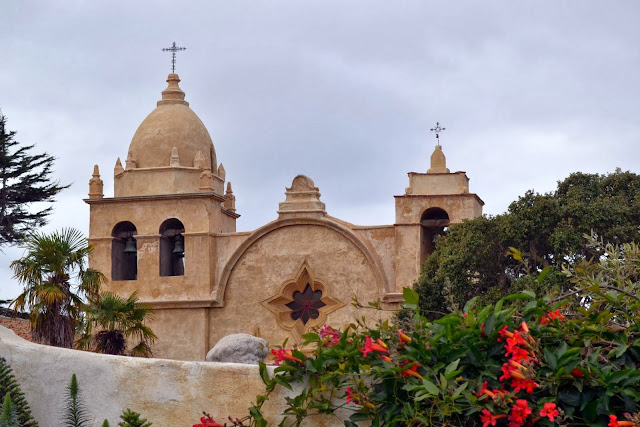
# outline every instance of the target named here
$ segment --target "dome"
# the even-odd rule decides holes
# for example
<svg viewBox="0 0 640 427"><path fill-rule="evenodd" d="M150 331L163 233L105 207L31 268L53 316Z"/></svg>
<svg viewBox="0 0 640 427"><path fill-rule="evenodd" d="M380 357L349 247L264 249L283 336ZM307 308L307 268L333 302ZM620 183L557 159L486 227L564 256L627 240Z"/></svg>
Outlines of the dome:
<svg viewBox="0 0 640 427"><path fill-rule="evenodd" d="M173 148L176 147L179 158L179 165L185 167L193 167L196 154L200 152L205 160L205 168L210 168L215 171L217 166L215 151L211 138L205 126L199 118L189 107L188 102L184 101L185 95L178 85L180 80L177 74L169 74L167 81L169 85L162 93L162 100L158 101L157 108L148 115L139 126L133 137L129 147L128 160L132 160L135 168L147 168L166 167L170 166Z"/></svg>

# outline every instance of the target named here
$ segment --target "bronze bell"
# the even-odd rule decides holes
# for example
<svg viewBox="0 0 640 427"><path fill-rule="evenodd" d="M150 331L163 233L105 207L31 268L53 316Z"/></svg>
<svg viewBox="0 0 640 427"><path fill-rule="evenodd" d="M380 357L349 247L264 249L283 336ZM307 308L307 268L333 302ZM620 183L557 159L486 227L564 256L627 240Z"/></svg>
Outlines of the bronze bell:
<svg viewBox="0 0 640 427"><path fill-rule="evenodd" d="M173 254L179 257L184 257L184 248L183 237L179 234L175 236L175 241L174 245Z"/></svg>
<svg viewBox="0 0 640 427"><path fill-rule="evenodd" d="M135 254L137 253L136 242L132 237L129 237L125 245L125 246L123 253L131 255L131 254Z"/></svg>

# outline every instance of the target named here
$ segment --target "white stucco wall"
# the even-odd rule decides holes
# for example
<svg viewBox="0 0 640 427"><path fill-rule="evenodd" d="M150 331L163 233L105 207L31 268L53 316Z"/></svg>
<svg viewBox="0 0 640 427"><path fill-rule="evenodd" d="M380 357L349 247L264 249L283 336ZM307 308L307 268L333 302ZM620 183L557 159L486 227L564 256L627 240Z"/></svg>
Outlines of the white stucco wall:
<svg viewBox="0 0 640 427"><path fill-rule="evenodd" d="M93 425L100 426L104 419L108 419L111 426L117 426L121 412L128 407L140 413L157 427L190 427L199 420L203 410L209 412L217 422L224 423L228 416L242 417L248 414L247 410L258 394L263 394L265 390L256 365L204 362L188 362L160 359L147 359L105 355L34 344L19 337L11 330L0 326L0 356L5 358L10 365L38 423L43 427L59 427L64 407L66 389L74 372L77 376L82 398L93 419ZM286 389L277 388L263 407L263 414L274 426L280 421ZM336 417L313 417L312 426L343 426L343 422Z"/></svg>

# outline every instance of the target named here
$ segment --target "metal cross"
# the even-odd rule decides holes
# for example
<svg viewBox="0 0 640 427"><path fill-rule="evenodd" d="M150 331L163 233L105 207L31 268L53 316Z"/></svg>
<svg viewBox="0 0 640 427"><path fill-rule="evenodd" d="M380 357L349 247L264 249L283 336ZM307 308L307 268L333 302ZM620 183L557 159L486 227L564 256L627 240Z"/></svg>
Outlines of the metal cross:
<svg viewBox="0 0 640 427"><path fill-rule="evenodd" d="M175 42L174 40L172 47L168 48L163 48L162 51L168 51L172 53L172 73L176 73L175 72L176 52L184 50L186 50L186 47L177 47Z"/></svg>
<svg viewBox="0 0 640 427"><path fill-rule="evenodd" d="M447 129L445 128L440 126L439 122L436 122L436 126L435 127L430 129L431 131L435 132L435 134L437 139L437 143L438 147L440 145L439 140L439 134L443 131Z"/></svg>

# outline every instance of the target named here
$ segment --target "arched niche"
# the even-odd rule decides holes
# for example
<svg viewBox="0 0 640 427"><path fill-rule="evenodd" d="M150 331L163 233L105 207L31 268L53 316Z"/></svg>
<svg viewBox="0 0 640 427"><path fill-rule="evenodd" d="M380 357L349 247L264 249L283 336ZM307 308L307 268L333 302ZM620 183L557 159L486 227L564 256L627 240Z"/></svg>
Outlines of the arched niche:
<svg viewBox="0 0 640 427"><path fill-rule="evenodd" d="M112 261L112 268L111 275L113 281L122 280L137 280L137 242L134 236L138 234L135 225L127 220L119 223L113 228L112 235L112 249L111 253Z"/></svg>
<svg viewBox="0 0 640 427"><path fill-rule="evenodd" d="M172 218L163 222L160 227L159 232L161 236L160 239L159 274L163 277L170 276L183 276L185 271L184 265L185 249L185 244L183 234L185 230L183 223L179 219Z"/></svg>
<svg viewBox="0 0 640 427"><path fill-rule="evenodd" d="M421 224L421 264L423 264L428 256L433 252L436 242L439 236L443 235L450 223L449 215L446 211L440 208L435 207L427 209L422 215L420 220Z"/></svg>

